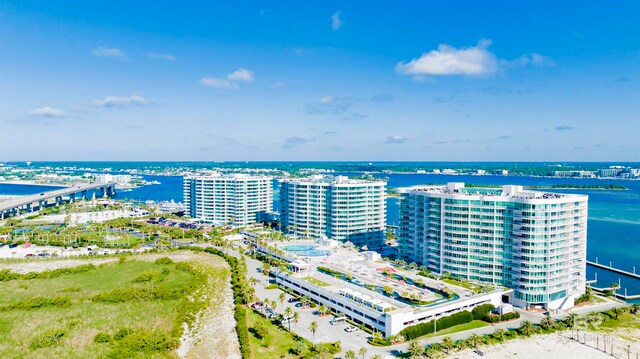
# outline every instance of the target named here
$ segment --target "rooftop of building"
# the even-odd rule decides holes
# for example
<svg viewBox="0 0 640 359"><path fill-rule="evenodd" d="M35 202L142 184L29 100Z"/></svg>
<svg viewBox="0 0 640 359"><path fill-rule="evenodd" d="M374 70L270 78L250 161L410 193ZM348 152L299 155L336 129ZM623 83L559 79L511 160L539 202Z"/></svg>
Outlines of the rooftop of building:
<svg viewBox="0 0 640 359"><path fill-rule="evenodd" d="M186 176L183 178L188 179L208 180L223 179L262 179L271 180L273 177L262 175L257 175L242 173L225 173L213 172L209 174L203 174L190 176Z"/></svg>
<svg viewBox="0 0 640 359"><path fill-rule="evenodd" d="M525 199L529 200L536 199L549 199L576 198L586 197L585 195L577 194L557 193L542 191L525 190L523 186L517 185L505 185L500 188L490 187L465 187L465 183L459 182L450 182L446 185L436 186L416 186L399 189L400 192L419 192L450 195L476 197L498 197L514 199Z"/></svg>
<svg viewBox="0 0 640 359"><path fill-rule="evenodd" d="M377 180L359 179L361 178L356 179L345 176L318 175L317 175L312 175L312 176L300 178L292 178L284 180L283 182L306 184L324 184L328 185L333 184L386 184L386 181L378 179Z"/></svg>

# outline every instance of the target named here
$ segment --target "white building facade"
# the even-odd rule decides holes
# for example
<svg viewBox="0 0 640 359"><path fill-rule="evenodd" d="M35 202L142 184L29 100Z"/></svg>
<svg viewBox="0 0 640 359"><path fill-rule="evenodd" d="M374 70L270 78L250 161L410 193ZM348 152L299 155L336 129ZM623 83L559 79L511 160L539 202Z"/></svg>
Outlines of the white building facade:
<svg viewBox="0 0 640 359"><path fill-rule="evenodd" d="M335 177L317 175L306 178L285 180L281 182L280 192L281 210L280 208L282 230L288 233L315 238L328 238L344 242L349 241L360 247L366 245L371 249L380 247L384 243L386 224L386 182L352 179L342 176Z"/></svg>
<svg viewBox="0 0 640 359"><path fill-rule="evenodd" d="M470 188L461 183L450 183L446 186L418 186L399 190L399 254L401 258L424 265L430 270L439 273L449 272L455 277L505 286L513 289L513 304L521 307L538 306L550 309L573 307L574 299L585 292L586 263L587 195L561 194L524 190L522 186L504 186L500 188Z"/></svg>
<svg viewBox="0 0 640 359"><path fill-rule="evenodd" d="M252 176L244 174L215 174L210 176L184 177L184 202L187 214L193 217L215 225L228 225L236 227L243 227L256 223L259 217L273 210L273 181L271 177L265 176Z"/></svg>

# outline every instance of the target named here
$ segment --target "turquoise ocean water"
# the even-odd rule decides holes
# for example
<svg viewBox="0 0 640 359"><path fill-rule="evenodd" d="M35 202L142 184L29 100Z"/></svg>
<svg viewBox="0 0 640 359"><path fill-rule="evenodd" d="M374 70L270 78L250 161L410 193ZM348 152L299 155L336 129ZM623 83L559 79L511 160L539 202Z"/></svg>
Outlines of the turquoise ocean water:
<svg viewBox="0 0 640 359"><path fill-rule="evenodd" d="M607 264L611 262L615 267L629 271L635 266L636 272L640 272L640 181L533 177L519 176L484 176L417 174L388 174L375 176L388 179L388 187L403 187L424 184L441 184L449 182L496 185L511 184L529 186L549 186L555 184L576 184L580 185L607 184L620 184L630 189L626 190L553 190L559 192L588 194L589 198L589 211L587 256L589 260ZM156 176L144 175L145 180L158 180L161 184L147 186L127 192L119 192L118 197L145 201L146 200L163 201L167 200L182 201L182 178L175 176ZM594 279L597 272L598 286L609 286L612 282L620 280L622 289L626 288L629 294L640 294L640 280L589 266L587 273L589 279ZM47 188L21 185L0 184L0 195L13 195L36 193ZM392 225L397 223L397 204L395 198L388 198L387 223ZM363 172L342 172L338 174L358 176ZM112 163L107 163L104 167L118 168ZM273 207L278 209L277 197ZM129 166L136 166L132 163L123 163ZM96 163L91 163L91 167L96 167Z"/></svg>

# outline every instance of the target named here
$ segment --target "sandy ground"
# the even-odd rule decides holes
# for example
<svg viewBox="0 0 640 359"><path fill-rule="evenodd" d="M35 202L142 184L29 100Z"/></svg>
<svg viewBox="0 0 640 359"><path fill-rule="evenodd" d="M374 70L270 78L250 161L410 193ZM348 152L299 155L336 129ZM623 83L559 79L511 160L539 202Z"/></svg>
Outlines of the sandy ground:
<svg viewBox="0 0 640 359"><path fill-rule="evenodd" d="M476 359L483 357L488 358L507 359L535 359L570 358L589 359L612 358L612 356L596 349L557 334L550 334L548 335L536 335L526 339L519 339L511 340L501 344L492 346L483 346L478 349L484 353L484 357L470 349L450 354L445 358Z"/></svg>
<svg viewBox="0 0 640 359"><path fill-rule="evenodd" d="M40 272L62 268L74 267L77 266L92 263L96 265L103 263L113 262L118 260L118 258L102 258L100 259L88 259L66 260L37 260L15 263L10 263L0 262L0 270L5 269L10 269L14 272L22 274L32 272Z"/></svg>
<svg viewBox="0 0 640 359"><path fill-rule="evenodd" d="M240 359L241 355L235 329L233 295L230 280L230 272L224 278L212 278L199 289L199 294L210 303L207 309L198 314L195 324L190 329L185 325L185 331L181 341L181 346L177 350L178 356L182 358L221 358ZM211 256L206 254L198 254L201 263L206 265L223 266L228 268L227 264L220 259L213 261Z"/></svg>
<svg viewBox="0 0 640 359"><path fill-rule="evenodd" d="M136 212L125 210L106 210L108 211L94 212L69 213L70 221L70 227L78 224L91 222L94 223L100 223L111 219L120 218L136 217ZM26 220L25 223L64 223L67 216L66 214L54 214L39 217L32 220Z"/></svg>

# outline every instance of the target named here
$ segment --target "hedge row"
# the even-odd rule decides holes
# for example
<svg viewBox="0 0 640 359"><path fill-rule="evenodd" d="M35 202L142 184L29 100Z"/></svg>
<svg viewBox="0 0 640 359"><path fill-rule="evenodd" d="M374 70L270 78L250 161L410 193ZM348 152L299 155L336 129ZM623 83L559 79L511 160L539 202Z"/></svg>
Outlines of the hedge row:
<svg viewBox="0 0 640 359"><path fill-rule="evenodd" d="M468 323L474 320L473 314L468 311L461 311L448 316L436 319L436 324L437 330L441 330L452 327L456 325ZM434 325L433 320L426 322L411 326L404 329L398 334L402 335L406 340L413 340L425 335L433 333L434 329Z"/></svg>
<svg viewBox="0 0 640 359"><path fill-rule="evenodd" d="M474 320L484 320L485 317L488 316L491 311L495 309L494 305L490 303L486 303L475 307L472 310L472 315L473 313Z"/></svg>
<svg viewBox="0 0 640 359"><path fill-rule="evenodd" d="M317 269L318 270L332 276L342 276L343 274L343 273L326 267L320 266L318 266Z"/></svg>
<svg viewBox="0 0 640 359"><path fill-rule="evenodd" d="M486 316L482 318L482 320L491 323L497 323L501 321L505 321L520 318L520 314L519 313L514 311L515 312L506 313L501 316L497 315L491 315L487 314Z"/></svg>

